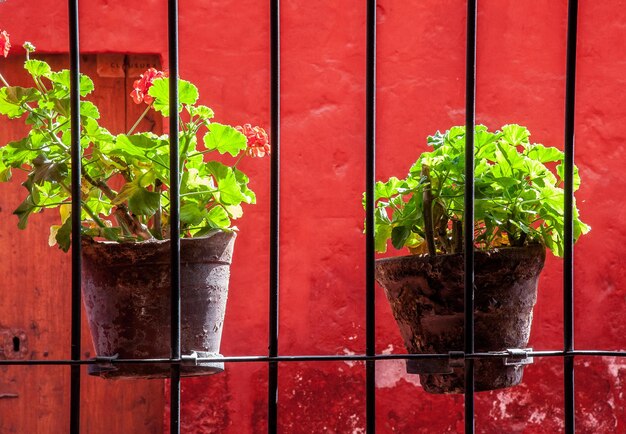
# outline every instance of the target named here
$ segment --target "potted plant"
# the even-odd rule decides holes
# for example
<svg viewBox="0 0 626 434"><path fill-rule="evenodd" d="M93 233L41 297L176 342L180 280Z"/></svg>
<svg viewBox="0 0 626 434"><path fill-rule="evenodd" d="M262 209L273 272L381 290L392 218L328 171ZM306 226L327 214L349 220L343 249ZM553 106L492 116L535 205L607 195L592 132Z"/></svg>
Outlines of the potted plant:
<svg viewBox="0 0 626 434"><path fill-rule="evenodd" d="M564 192L561 187L563 176L563 153L558 149L529 142L529 129L518 125L505 125L498 131L491 132L484 126L475 127L475 246L475 347L477 352L499 351L527 348L539 274L543 268L546 248L559 257L563 254L563 226ZM393 178L375 184L375 244L377 252L385 252L389 241L397 249L407 248L411 255L376 260L376 280L384 289L408 352L444 354L463 350L464 312L464 288L463 229L465 168L465 127L457 125L444 133L439 132L427 138L432 150L421 154L404 179ZM420 374L422 387L430 393L462 393L464 389L463 367L449 367L448 360L423 361L407 360L407 372ZM505 365L500 357L475 360L475 383L477 392L512 386L521 382L523 367L516 364ZM574 202L573 217L575 239L591 230L580 219ZM574 187L578 188L580 180L575 168Z"/></svg>
<svg viewBox="0 0 626 434"><path fill-rule="evenodd" d="M169 117L169 80L166 73L151 68L135 81L131 95L135 103L147 106L136 124L126 134L113 134L98 123L100 115L97 107L87 99L81 100L82 198L83 299L96 352L99 357L140 358L168 358L170 353L170 253L169 136L135 131L142 117L152 110ZM270 152L267 133L261 128L248 125L233 127L212 121L214 114L209 107L198 104L198 90L191 82L179 80L180 148L180 226L181 236L182 353L203 356L218 356L228 287L229 272L236 232L232 222L243 215L242 205L255 203L255 194L248 187L249 178L236 166L244 156L262 157ZM43 211L57 210L60 220L50 228L50 243L66 251L70 248L71 218L69 70L53 71L46 62L29 58L35 47L26 42L25 70L32 77L33 87L11 86L0 74L0 114L12 119L24 119L29 128L27 136L0 147L0 181L11 181L13 171L26 171L25 198L15 211L19 228L24 229L30 216ZM109 378L150 378L167 376L169 369L166 365L130 364L110 369L105 366L90 365L90 373ZM181 375L203 375L224 370L221 363L201 363L197 366L183 366ZM89 76L80 75L80 94L85 98L95 89ZM8 35L4 31L0 40L0 53L7 57L9 45ZM208 155L218 155L209 161Z"/></svg>

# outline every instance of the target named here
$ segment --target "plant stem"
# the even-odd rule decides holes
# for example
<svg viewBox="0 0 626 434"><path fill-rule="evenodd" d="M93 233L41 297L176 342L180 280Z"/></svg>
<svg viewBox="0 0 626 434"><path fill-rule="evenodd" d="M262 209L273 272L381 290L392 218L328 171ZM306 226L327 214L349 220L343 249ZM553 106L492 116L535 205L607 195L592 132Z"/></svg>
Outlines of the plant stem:
<svg viewBox="0 0 626 434"><path fill-rule="evenodd" d="M126 134L129 135L132 133L149 111L152 107L153 103L149 104L147 107L144 111L139 117L135 123Z"/></svg>
<svg viewBox="0 0 626 434"><path fill-rule="evenodd" d="M463 248L462 227L462 222L459 220L452 220L452 233L453 249L453 253L458 253L462 252Z"/></svg>
<svg viewBox="0 0 626 434"><path fill-rule="evenodd" d="M245 150L240 156L237 161L233 164L232 168L233 170L235 169L237 165L242 159L245 155L246 155Z"/></svg>
<svg viewBox="0 0 626 434"><path fill-rule="evenodd" d="M158 236L159 239L163 239L162 230L162 208L159 200L159 205L157 210L154 216L154 231ZM155 182L155 191L160 190L162 183L159 178Z"/></svg>
<svg viewBox="0 0 626 434"><path fill-rule="evenodd" d="M427 179L427 181L424 185L423 196L423 205L424 219L425 233L429 255L433 256L436 254L436 250L434 238L433 220L432 211L432 197L431 182L429 168L427 165L422 165L421 175Z"/></svg>
<svg viewBox="0 0 626 434"><path fill-rule="evenodd" d="M6 87L10 87L10 86L1 73L0 74L0 81L2 81L2 82Z"/></svg>
<svg viewBox="0 0 626 434"><path fill-rule="evenodd" d="M85 202L81 200L81 206L90 216L99 227L105 228L106 226L104 223L97 215ZM71 195L72 193L71 189L63 182L59 180L59 185L67 192Z"/></svg>
<svg viewBox="0 0 626 434"><path fill-rule="evenodd" d="M154 238L146 226L141 223L136 217L132 216L127 208L125 204L117 204L115 212L117 218L126 224L131 232L145 239L152 239ZM116 196L116 194L107 184L100 180L95 180L83 170L82 175L85 179L88 182L102 191L108 199L113 200Z"/></svg>

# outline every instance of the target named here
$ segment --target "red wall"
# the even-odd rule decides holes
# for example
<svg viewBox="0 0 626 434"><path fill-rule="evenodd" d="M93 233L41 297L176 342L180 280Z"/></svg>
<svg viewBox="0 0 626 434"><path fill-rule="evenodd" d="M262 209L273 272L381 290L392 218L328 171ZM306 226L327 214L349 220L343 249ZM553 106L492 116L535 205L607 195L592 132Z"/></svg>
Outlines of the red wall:
<svg viewBox="0 0 626 434"><path fill-rule="evenodd" d="M316 2L282 2L282 176L280 354L325 354L364 353L364 280L361 193L364 188L364 79L365 5L327 0ZM581 1L576 135L577 157L584 184L577 195L584 219L594 230L576 245L576 348L581 349L620 349L626 347L626 275L620 259L626 233L619 222L626 216L625 197L623 122L626 112L626 9L622 0ZM378 178L404 174L425 146L425 135L464 122L465 2L448 0L413 2L382 0L378 8ZM504 0L479 2L477 120L493 128L512 122L528 126L537 142L561 147L563 138L566 2L545 0ZM248 121L269 127L268 5L250 0L215 2L192 0L180 3L181 75L199 85L202 100L225 122L240 123ZM269 190L269 160L244 162L260 204L249 208L241 221L222 349L227 356L267 353ZM281 433L363 433L365 424L364 367L355 362L281 364L279 407ZM266 366L262 364L231 364L222 376L183 381L183 431L193 433L264 432L266 421ZM477 432L553 433L563 431L562 360L544 358L527 368L523 385L507 390L477 395ZM434 433L463 431L463 397L425 395L415 377L406 375L401 360L377 365L377 427L381 433ZM88 52L132 52L166 54L166 12L164 2L154 0L115 2L100 0L81 5L81 50ZM576 362L577 425L580 433L626 432L624 393L626 362L613 358L580 358ZM67 50L66 13L63 2L8 0L0 5L0 27L7 30L15 41L30 40L44 53ZM550 256L541 281L530 345L537 349L558 349L562 344L562 261ZM381 289L377 293L377 351L399 353L405 352Z"/></svg>

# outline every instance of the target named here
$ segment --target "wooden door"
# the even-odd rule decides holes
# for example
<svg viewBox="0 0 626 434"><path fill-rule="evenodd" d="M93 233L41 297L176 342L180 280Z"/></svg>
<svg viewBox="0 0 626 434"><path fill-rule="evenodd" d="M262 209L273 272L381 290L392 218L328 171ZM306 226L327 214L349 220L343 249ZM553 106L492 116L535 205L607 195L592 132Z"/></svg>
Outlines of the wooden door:
<svg viewBox="0 0 626 434"><path fill-rule="evenodd" d="M58 221L58 210L45 211L32 217L26 230L19 230L13 211L25 197L24 188L19 185L25 176L16 172L11 183L0 183L0 358L51 359L70 359L70 336L71 262L70 255L48 245L49 226ZM69 394L70 366L0 366L0 433L64 433L69 431ZM161 433L163 429L164 395L162 380L104 380L86 375L86 368L82 368L81 419L81 433ZM157 66L158 60L155 56L106 55L86 55L81 58L81 70L94 80L96 91L88 98L99 107L102 118L100 123L114 133L126 132L146 106L136 106L128 96L134 79L149 66ZM10 84L31 86L29 79L22 67L23 59L14 54L6 59L0 58L0 70ZM27 130L22 121L0 120L0 143L22 138ZM82 336L83 359L93 357L94 353L88 328L83 315ZM141 125L139 131L161 132L161 121L150 116ZM66 67L67 55L34 56L46 60L55 68Z"/></svg>

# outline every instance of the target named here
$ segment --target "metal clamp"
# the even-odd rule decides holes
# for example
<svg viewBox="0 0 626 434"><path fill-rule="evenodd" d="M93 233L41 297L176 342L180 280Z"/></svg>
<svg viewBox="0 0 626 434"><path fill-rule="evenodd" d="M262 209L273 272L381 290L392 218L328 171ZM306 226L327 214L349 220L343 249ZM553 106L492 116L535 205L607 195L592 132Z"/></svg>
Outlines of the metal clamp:
<svg viewBox="0 0 626 434"><path fill-rule="evenodd" d="M119 355L118 353L111 356L97 356L91 360L93 360L96 362L95 364L98 368L100 372L114 371L118 369L113 363L114 360L118 359Z"/></svg>
<svg viewBox="0 0 626 434"><path fill-rule="evenodd" d="M406 365L407 373L412 374L450 374L454 372L452 368L462 368L464 365L465 353L462 351L449 351L447 359L443 358L413 359L406 359Z"/></svg>
<svg viewBox="0 0 626 434"><path fill-rule="evenodd" d="M193 352L189 355L182 355L181 358L181 364L186 365L198 366L198 353L195 351L191 351Z"/></svg>
<svg viewBox="0 0 626 434"><path fill-rule="evenodd" d="M449 351L448 355L449 359L448 363L451 368L460 368L464 367L465 355L466 354L462 351Z"/></svg>
<svg viewBox="0 0 626 434"><path fill-rule="evenodd" d="M505 366L520 366L532 364L535 359L528 354L534 350L531 348L524 349L508 349L502 353L508 355L503 360Z"/></svg>

